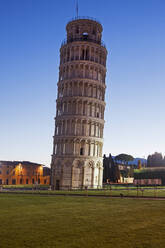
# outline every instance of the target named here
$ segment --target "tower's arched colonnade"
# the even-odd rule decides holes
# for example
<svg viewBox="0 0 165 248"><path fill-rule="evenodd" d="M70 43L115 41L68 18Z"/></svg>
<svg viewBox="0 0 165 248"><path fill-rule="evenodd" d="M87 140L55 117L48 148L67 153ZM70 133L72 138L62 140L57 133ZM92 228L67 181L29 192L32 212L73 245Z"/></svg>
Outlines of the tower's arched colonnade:
<svg viewBox="0 0 165 248"><path fill-rule="evenodd" d="M58 93L56 104L55 130L54 137L53 152L51 165L52 173L52 186L57 189L82 188L86 187L95 188L102 187L103 168L102 161L103 133L104 126L105 94L106 61L107 53L105 46L101 43L102 29L101 24L91 19L75 19L67 24L66 28L67 32L67 40L63 42L60 51L60 65L59 70Z"/></svg>

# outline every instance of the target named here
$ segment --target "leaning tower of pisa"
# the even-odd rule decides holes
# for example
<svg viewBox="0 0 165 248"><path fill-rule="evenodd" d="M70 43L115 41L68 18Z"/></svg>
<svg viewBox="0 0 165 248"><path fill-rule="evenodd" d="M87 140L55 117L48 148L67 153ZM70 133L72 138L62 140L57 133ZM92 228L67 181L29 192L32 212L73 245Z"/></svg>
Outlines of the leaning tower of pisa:
<svg viewBox="0 0 165 248"><path fill-rule="evenodd" d="M103 168L102 159L103 136L104 122L104 118L105 100L104 102L105 91L106 63L107 51L101 40L102 36L102 25L94 19L88 18L81 18L79 17L69 22L66 27L67 34L67 38L62 44L60 51L60 65L59 70L58 93L56 104L55 131L54 136L53 152L51 165L52 171L52 186L56 189L75 189L88 187L89 188L98 188L102 187Z"/></svg>

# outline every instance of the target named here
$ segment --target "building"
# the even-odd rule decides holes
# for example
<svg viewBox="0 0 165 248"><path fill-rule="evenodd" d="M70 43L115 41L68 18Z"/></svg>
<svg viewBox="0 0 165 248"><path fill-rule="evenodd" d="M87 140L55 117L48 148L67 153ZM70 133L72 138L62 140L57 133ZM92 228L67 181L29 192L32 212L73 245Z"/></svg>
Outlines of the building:
<svg viewBox="0 0 165 248"><path fill-rule="evenodd" d="M50 168L44 166L39 164L30 162L28 161L0 161L0 185L11 185L36 184L42 184L49 185L50 183Z"/></svg>
<svg viewBox="0 0 165 248"><path fill-rule="evenodd" d="M108 158L105 154L104 156L103 161L103 169L104 167L103 174L103 182L106 183L133 183L133 175L134 169L132 165L118 163L110 153Z"/></svg>
<svg viewBox="0 0 165 248"><path fill-rule="evenodd" d="M134 184L139 185L165 185L165 167L159 166L155 167L150 167L138 169L134 171Z"/></svg>
<svg viewBox="0 0 165 248"><path fill-rule="evenodd" d="M137 186L157 186L162 185L162 181L161 178L156 178L158 179L134 179L133 184Z"/></svg>
<svg viewBox="0 0 165 248"><path fill-rule="evenodd" d="M103 141L104 117L105 102L104 101L105 90L106 64L107 51L101 40L102 34L102 25L94 19L85 19L79 17L69 22L66 27L67 34L67 38L62 44L60 51L60 65L59 70L58 93L56 107L55 129L53 151L51 166L52 170L52 186L56 189L83 188L88 187L93 188L102 187L103 171L102 153Z"/></svg>

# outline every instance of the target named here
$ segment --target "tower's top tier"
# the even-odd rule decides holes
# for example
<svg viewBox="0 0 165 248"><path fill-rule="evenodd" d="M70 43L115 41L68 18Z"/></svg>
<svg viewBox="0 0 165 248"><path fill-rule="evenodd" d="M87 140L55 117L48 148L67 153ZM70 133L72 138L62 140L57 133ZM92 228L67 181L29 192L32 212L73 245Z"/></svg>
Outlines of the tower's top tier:
<svg viewBox="0 0 165 248"><path fill-rule="evenodd" d="M84 41L82 40L94 42L98 44L101 44L102 31L103 29L101 24L97 21L91 18L79 17L69 22L66 27L67 35L67 42L80 41Z"/></svg>

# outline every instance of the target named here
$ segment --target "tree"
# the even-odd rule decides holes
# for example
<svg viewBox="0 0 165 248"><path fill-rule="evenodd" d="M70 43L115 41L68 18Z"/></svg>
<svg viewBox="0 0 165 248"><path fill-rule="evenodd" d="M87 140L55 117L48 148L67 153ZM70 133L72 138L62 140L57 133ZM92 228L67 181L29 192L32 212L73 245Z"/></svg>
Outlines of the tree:
<svg viewBox="0 0 165 248"><path fill-rule="evenodd" d="M162 154L157 152L156 152L153 154L148 156L147 161L147 167L158 167L165 166L165 158L163 158Z"/></svg>
<svg viewBox="0 0 165 248"><path fill-rule="evenodd" d="M141 160L138 160L138 169L141 169L142 167L142 165Z"/></svg>
<svg viewBox="0 0 165 248"><path fill-rule="evenodd" d="M133 161L134 159L134 157L130 155L126 154L120 154L115 157L115 161L120 161L124 163L124 164L128 164L129 161Z"/></svg>
<svg viewBox="0 0 165 248"><path fill-rule="evenodd" d="M132 165L131 164L130 169L128 173L128 176L131 177L135 176L134 175L134 166Z"/></svg>
<svg viewBox="0 0 165 248"><path fill-rule="evenodd" d="M120 178L120 172L117 164L113 162L115 161L113 159L111 155L110 153L108 158L104 154L103 163L103 168L104 166L103 174L103 178L104 182L106 182L108 178L111 182L113 182L117 183Z"/></svg>

